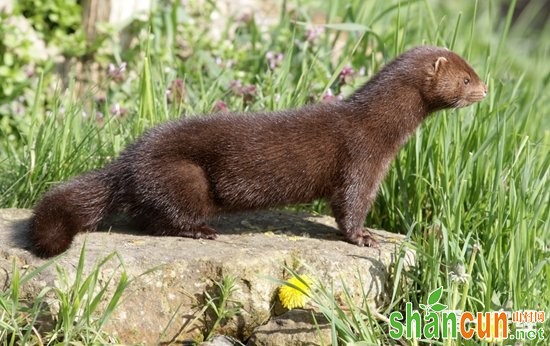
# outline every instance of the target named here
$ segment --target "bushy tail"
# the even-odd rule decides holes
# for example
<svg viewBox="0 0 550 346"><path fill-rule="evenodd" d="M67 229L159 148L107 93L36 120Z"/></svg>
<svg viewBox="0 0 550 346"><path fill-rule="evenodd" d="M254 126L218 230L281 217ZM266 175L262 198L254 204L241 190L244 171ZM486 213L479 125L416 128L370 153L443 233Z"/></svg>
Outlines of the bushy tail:
<svg viewBox="0 0 550 346"><path fill-rule="evenodd" d="M96 229L99 223L108 212L112 201L113 192L108 180L104 176L104 171L93 171L62 184L47 192L35 207L33 216L30 225L30 238L33 252L39 257L52 257L67 250L78 232Z"/></svg>

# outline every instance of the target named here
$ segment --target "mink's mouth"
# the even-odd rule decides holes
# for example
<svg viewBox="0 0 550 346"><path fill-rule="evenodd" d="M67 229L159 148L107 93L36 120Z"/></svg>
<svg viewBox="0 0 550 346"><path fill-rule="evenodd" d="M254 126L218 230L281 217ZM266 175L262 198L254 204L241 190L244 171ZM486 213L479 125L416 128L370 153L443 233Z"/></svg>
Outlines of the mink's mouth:
<svg viewBox="0 0 550 346"><path fill-rule="evenodd" d="M474 101L472 102L477 102L481 101L486 97L487 93L486 91L481 91L483 92L478 92L470 94L470 100Z"/></svg>
<svg viewBox="0 0 550 346"><path fill-rule="evenodd" d="M483 100L486 97L487 93L485 90L477 92L473 92L467 95L467 96L460 100L456 103L456 107L460 107L458 108L464 107Z"/></svg>
<svg viewBox="0 0 550 346"><path fill-rule="evenodd" d="M452 102L451 101L450 107L455 108L462 108L473 104L481 101L485 98L485 94L483 93L476 93L474 94L470 94L466 97L461 98L457 99Z"/></svg>

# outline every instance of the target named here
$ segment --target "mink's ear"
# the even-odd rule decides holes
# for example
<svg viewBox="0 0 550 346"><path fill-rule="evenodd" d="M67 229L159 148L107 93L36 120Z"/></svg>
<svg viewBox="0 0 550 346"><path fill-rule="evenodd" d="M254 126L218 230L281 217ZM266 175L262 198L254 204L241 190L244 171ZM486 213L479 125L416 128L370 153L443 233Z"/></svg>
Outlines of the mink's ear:
<svg viewBox="0 0 550 346"><path fill-rule="evenodd" d="M431 72L434 76L440 70L442 66L448 62L448 60L444 57L440 56L442 57L439 57L433 62Z"/></svg>

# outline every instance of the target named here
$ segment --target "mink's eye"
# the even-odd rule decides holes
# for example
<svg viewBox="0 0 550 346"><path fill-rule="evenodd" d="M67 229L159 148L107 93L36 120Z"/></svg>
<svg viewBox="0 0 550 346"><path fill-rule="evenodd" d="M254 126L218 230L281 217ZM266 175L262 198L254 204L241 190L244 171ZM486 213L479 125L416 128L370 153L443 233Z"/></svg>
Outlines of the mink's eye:
<svg viewBox="0 0 550 346"><path fill-rule="evenodd" d="M464 80L464 84L467 85L470 83L470 79L469 78L465 78Z"/></svg>

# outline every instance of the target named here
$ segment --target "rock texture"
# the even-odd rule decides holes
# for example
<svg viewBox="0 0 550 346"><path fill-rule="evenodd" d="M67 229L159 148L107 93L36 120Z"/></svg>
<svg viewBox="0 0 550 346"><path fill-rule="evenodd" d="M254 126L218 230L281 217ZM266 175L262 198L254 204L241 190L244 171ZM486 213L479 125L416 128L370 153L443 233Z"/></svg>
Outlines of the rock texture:
<svg viewBox="0 0 550 346"><path fill-rule="evenodd" d="M215 241L170 237L152 237L133 232L130 225L118 222L106 224L103 231L78 235L71 249L54 261L74 275L83 244L86 244L86 270L115 250L118 255L109 260L102 269L100 280L122 271L120 262L132 281L106 329L126 343L154 344L200 338L209 323L209 313L201 314L206 292L214 296L218 293L215 283L228 275L235 276L237 289L233 299L243 305L241 314L223 323L217 332L245 341L251 336L254 329L267 323L276 312L277 279L289 278L284 266L296 269L328 285L333 284L336 292L340 292L343 282L358 299L362 285L366 290L371 303L376 304L385 299L388 267L396 260L404 237L381 231L374 232L381 245L377 248L361 248L344 242L331 217L275 211L220 217L214 225L221 235ZM45 262L27 251L26 234L30 210L5 209L0 211L0 285L3 290L8 284L13 271L13 263L23 272L40 266ZM59 285L54 266L50 266L41 274L22 287L22 295L35 296L45 285ZM271 343L262 341L256 344L267 345ZM55 310L55 301L50 308Z"/></svg>
<svg viewBox="0 0 550 346"><path fill-rule="evenodd" d="M276 345L295 346L304 346L327 345L331 345L331 330L330 325L323 315L318 313L314 313L310 311L296 309L287 312L280 316L275 317L266 324L257 328L251 337L248 341L247 346L272 346ZM318 328L314 327L317 323Z"/></svg>

